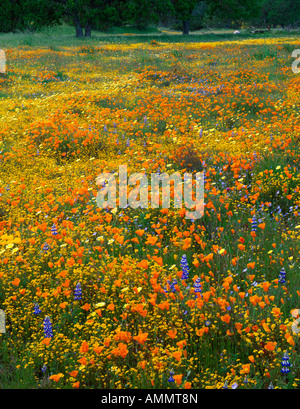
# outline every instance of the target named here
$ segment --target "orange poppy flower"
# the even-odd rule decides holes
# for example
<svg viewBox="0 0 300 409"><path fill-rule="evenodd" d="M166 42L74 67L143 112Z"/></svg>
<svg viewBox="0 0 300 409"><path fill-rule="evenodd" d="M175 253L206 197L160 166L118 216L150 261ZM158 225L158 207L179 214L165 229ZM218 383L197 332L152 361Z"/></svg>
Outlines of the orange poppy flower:
<svg viewBox="0 0 300 409"><path fill-rule="evenodd" d="M177 334L177 330L176 329L174 330L169 330L167 333L168 336L172 339L174 339L175 338Z"/></svg>
<svg viewBox="0 0 300 409"><path fill-rule="evenodd" d="M148 335L148 333L141 333L138 335L133 337L133 339L137 341L138 343L142 345L146 342Z"/></svg>
<svg viewBox="0 0 300 409"><path fill-rule="evenodd" d="M95 346L93 349L94 352L98 354L100 354L104 348L103 346Z"/></svg>
<svg viewBox="0 0 300 409"><path fill-rule="evenodd" d="M172 356L179 362L181 358L182 354L182 351L177 351L173 353Z"/></svg>
<svg viewBox="0 0 300 409"><path fill-rule="evenodd" d="M86 357L83 357L79 359L78 362L82 365L87 365L87 361Z"/></svg>
<svg viewBox="0 0 300 409"><path fill-rule="evenodd" d="M15 278L12 282L12 283L14 286L18 286L20 282L20 279L19 278Z"/></svg>
<svg viewBox="0 0 300 409"><path fill-rule="evenodd" d="M264 349L268 350L269 351L274 351L276 346L276 343L270 341L266 343L264 347Z"/></svg>
<svg viewBox="0 0 300 409"><path fill-rule="evenodd" d="M231 319L230 315L228 314L223 315L225 316L221 316L221 319L222 321L227 323L228 325Z"/></svg>
<svg viewBox="0 0 300 409"><path fill-rule="evenodd" d="M251 364L244 364L243 366L242 364L242 369L240 370L240 374L248 374L250 372L250 368Z"/></svg>
<svg viewBox="0 0 300 409"><path fill-rule="evenodd" d="M144 370L146 366L147 362L148 361L144 360L139 362L139 366Z"/></svg>
<svg viewBox="0 0 300 409"><path fill-rule="evenodd" d="M181 374L177 375L173 375L174 380L175 382L178 386L181 385L182 381L182 379L183 375Z"/></svg>
<svg viewBox="0 0 300 409"><path fill-rule="evenodd" d="M110 345L111 339L112 338L105 338L104 341L104 346L107 347Z"/></svg>
<svg viewBox="0 0 300 409"><path fill-rule="evenodd" d="M187 381L184 383L184 389L191 389L192 387L191 383Z"/></svg>
<svg viewBox="0 0 300 409"><path fill-rule="evenodd" d="M85 341L83 341L79 350L80 353L84 353L88 352L89 348L88 343Z"/></svg>
<svg viewBox="0 0 300 409"><path fill-rule="evenodd" d="M255 267L255 262L252 262L247 264L247 268L249 268L254 269Z"/></svg>
<svg viewBox="0 0 300 409"><path fill-rule="evenodd" d="M49 379L54 380L56 382L58 382L63 376L64 378L64 374L60 373L59 374L55 374L50 376Z"/></svg>
<svg viewBox="0 0 300 409"><path fill-rule="evenodd" d="M146 260L142 260L141 262L137 263L137 267L139 268L148 269L148 261Z"/></svg>

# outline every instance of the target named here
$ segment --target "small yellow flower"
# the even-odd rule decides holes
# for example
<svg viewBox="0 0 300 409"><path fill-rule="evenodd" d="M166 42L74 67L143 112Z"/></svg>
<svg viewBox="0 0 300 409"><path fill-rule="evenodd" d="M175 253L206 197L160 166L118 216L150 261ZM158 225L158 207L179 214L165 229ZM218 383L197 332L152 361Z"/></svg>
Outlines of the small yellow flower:
<svg viewBox="0 0 300 409"><path fill-rule="evenodd" d="M99 302L101 303L97 303L95 306L96 308L100 308L106 305L106 303L104 302Z"/></svg>

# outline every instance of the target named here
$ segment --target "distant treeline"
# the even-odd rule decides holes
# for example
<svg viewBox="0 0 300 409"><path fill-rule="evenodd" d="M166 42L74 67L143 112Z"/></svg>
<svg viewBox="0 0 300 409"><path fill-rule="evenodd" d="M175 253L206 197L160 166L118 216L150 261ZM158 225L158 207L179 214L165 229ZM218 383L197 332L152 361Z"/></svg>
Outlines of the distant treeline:
<svg viewBox="0 0 300 409"><path fill-rule="evenodd" d="M297 26L300 22L300 0L174 0L0 0L0 32L37 31L44 27L58 25L64 22L74 25L76 37L91 36L92 30L106 31L113 26L131 25L143 30L149 25L163 25L171 28L182 29L183 34L188 34L190 30L200 29L206 26L238 28L244 25L253 25L261 27L290 26Z"/></svg>

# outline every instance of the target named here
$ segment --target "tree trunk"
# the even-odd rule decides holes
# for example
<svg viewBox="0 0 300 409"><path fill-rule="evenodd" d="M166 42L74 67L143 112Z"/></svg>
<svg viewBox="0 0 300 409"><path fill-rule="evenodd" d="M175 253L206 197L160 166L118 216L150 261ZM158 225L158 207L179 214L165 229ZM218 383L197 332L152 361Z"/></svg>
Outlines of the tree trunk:
<svg viewBox="0 0 300 409"><path fill-rule="evenodd" d="M91 21L89 21L91 20L87 21L85 28L85 37L91 37L91 33L92 29Z"/></svg>
<svg viewBox="0 0 300 409"><path fill-rule="evenodd" d="M189 33L189 22L190 24L189 20L185 20L187 21L183 21L183 35L188 35Z"/></svg>
<svg viewBox="0 0 300 409"><path fill-rule="evenodd" d="M75 28L76 30L76 37L78 38L83 37L83 31L81 26L80 23L79 17L77 13L75 12L73 16Z"/></svg>

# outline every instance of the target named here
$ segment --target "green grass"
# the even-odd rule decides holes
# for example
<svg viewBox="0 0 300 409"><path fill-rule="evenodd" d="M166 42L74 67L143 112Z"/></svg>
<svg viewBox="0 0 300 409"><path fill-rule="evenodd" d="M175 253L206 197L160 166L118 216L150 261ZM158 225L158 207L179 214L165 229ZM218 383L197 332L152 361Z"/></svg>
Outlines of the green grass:
<svg viewBox="0 0 300 409"><path fill-rule="evenodd" d="M80 38L75 38L75 29L71 26L64 24L53 28L46 28L39 32L35 33L28 32L8 33L0 33L0 48L6 48L23 46L32 47L48 47L54 51L67 46L77 46L86 44L93 45L97 45L100 43L110 44L121 43L143 42L147 43L154 39L161 37L164 42L174 43L175 42L190 42L227 41L241 39L245 40L249 39L286 37L292 35L288 31L278 30L277 29L257 35L242 29L239 35L233 34L234 30L229 32L222 30L216 30L212 32L206 30L193 32L188 35L183 35L179 32L171 32L163 28L150 27L144 30L140 30L134 27L114 27L105 32L96 31L92 31L92 37L88 38L84 37ZM299 30L292 33L295 37L299 35ZM260 58L264 58L264 52Z"/></svg>

